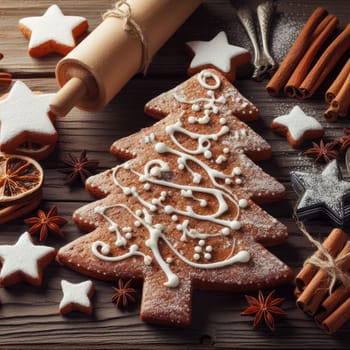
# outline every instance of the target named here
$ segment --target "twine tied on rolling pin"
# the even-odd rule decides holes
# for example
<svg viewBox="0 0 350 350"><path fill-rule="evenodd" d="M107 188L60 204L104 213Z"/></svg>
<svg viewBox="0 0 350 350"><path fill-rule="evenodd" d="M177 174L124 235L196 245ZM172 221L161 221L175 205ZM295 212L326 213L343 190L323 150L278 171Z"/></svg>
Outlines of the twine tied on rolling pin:
<svg viewBox="0 0 350 350"><path fill-rule="evenodd" d="M140 25L133 19L132 15L132 11L130 6L126 0L117 0L115 4L113 9L110 9L105 12L102 17L104 21L107 17L114 17L123 20L123 24L124 30L128 32L139 40L141 44L142 50L142 59L140 67L140 71L145 75L151 62L151 58L149 54L149 49L146 37Z"/></svg>

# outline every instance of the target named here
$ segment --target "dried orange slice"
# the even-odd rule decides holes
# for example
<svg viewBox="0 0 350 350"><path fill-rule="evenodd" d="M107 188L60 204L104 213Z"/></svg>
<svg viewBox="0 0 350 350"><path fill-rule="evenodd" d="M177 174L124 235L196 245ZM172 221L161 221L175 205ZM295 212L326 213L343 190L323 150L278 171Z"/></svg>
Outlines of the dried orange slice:
<svg viewBox="0 0 350 350"><path fill-rule="evenodd" d="M0 153L0 203L11 203L21 199L41 189L43 181L43 170L39 163L30 157L17 155L13 155L2 153Z"/></svg>

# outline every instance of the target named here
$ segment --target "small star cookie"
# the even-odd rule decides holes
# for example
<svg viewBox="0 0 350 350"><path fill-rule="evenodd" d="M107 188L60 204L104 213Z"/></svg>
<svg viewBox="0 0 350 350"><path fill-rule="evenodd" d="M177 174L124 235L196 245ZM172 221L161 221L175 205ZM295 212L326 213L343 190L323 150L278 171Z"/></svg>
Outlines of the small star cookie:
<svg viewBox="0 0 350 350"><path fill-rule="evenodd" d="M311 218L319 215L323 213L334 223L339 226L343 225L349 218L350 215L349 206L345 204L346 199L350 198L350 182L343 180L336 160L332 160L321 173L311 173L296 171L291 172L291 178L293 187L297 193L301 196L296 207L296 216L300 219Z"/></svg>
<svg viewBox="0 0 350 350"><path fill-rule="evenodd" d="M66 314L72 311L78 311L86 313L91 315L92 311L91 298L94 293L94 286L92 281L88 280L77 284L62 280L61 285L63 292L63 297L60 303L59 308L61 314Z"/></svg>
<svg viewBox="0 0 350 350"><path fill-rule="evenodd" d="M45 145L53 145L56 143L58 136L51 120L53 117L49 111L49 102L54 94L38 94L34 93L21 81L16 81L12 87L8 95L0 100L0 151L10 153L16 153L16 148L27 142Z"/></svg>
<svg viewBox="0 0 350 350"><path fill-rule="evenodd" d="M33 244L30 234L28 232L24 232L19 238L17 242L13 245L0 245L0 259L2 266L0 274L0 286L10 286L21 281L26 281L31 284L37 286L41 284L42 280L42 272L44 267L52 261L56 254L55 248L46 246L36 245Z"/></svg>
<svg viewBox="0 0 350 350"><path fill-rule="evenodd" d="M271 129L284 136L286 136L287 140L292 146L294 148L300 147L304 140L309 139L315 139L323 136L324 130L321 124L314 118L306 115L300 107L296 105L288 114L280 116L274 119L271 125Z"/></svg>
<svg viewBox="0 0 350 350"><path fill-rule="evenodd" d="M22 18L19 22L19 28L30 41L29 42L28 52L31 57L40 57L53 52L65 55L76 46L76 38L83 34L88 29L88 22L84 17L76 16L65 16L57 5L51 5L42 16L30 17Z"/></svg>
<svg viewBox="0 0 350 350"><path fill-rule="evenodd" d="M251 54L244 48L228 44L227 34L221 30L211 41L191 41L186 43L186 46L190 51L193 56L193 58L188 69L188 75L192 76L197 73L206 68L216 68L232 82L236 79L236 69L240 66L251 62Z"/></svg>

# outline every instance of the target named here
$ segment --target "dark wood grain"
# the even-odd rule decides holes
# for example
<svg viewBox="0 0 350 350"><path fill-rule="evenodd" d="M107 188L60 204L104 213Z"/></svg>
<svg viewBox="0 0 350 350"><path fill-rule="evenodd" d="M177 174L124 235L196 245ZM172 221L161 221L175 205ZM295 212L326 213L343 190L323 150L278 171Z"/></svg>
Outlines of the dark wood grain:
<svg viewBox="0 0 350 350"><path fill-rule="evenodd" d="M243 294L195 292L193 324L190 329L185 330L154 326L142 323L139 319L139 305L130 311L119 311L111 302L112 284L95 280L97 293L94 297L94 313L91 317L78 314L61 317L57 308L61 298L60 282L62 278L77 282L85 278L54 263L46 269L43 286L37 288L24 284L11 288L0 288L0 348L76 348L163 349L211 349L215 348L254 349L258 348L279 349L307 348L312 349L349 349L349 323L334 336L328 336L316 327L311 319L296 308L292 285L277 289L278 295L287 298L283 305L289 316L277 323L277 331L273 334L263 328L253 331L251 325L251 318L239 316L246 304ZM143 105L151 98L187 79L185 74L189 59L183 52L183 43L188 40L209 40L220 30L225 30L228 34L230 42L252 49L235 16L231 1L211 0L204 3L157 54L151 66L147 77L135 76L105 109L94 114L75 109L66 117L58 120L57 126L60 136L56 151L42 163L45 171L44 200L41 207L48 209L53 204L58 205L59 213L70 221L64 228L65 240L51 236L46 243L58 248L83 234L72 224L71 215L75 209L93 199L82 187L71 188L63 185L62 164L60 160L68 152L79 154L84 148L90 157L100 159L100 171L113 166L118 162L108 151L113 141L152 124L152 120L143 114ZM288 226L290 237L284 245L270 250L298 271L306 257L313 253L313 248L300 233L292 217L292 213L296 198L289 181L289 172L293 169L315 170L315 164L303 155L301 150L293 150L283 138L270 131L269 126L273 118L288 111L295 105L295 101L285 98L272 98L264 92L264 83L256 83L249 79L246 69L239 72L239 79L236 83L237 88L257 105L261 112L261 120L250 124L252 128L269 141L273 150L273 158L259 164L263 169L283 183L288 191L284 201L263 207L271 214ZM43 0L0 0L0 51L6 56L0 63L0 68L14 74L16 78L23 79L31 88L45 92L55 92L57 88L54 76L55 66L60 57L55 55L40 59L32 59L27 54L27 41L17 29L18 20L22 17L42 14L51 3ZM350 11L347 1L303 0L277 1L277 14L273 23L272 49L275 56L281 61L308 16L316 6L320 5L339 16L341 27L349 21ZM66 14L81 15L88 18L91 31L98 25L103 11L111 6L112 1L56 0ZM322 116L325 106L320 97L300 103L302 108L321 121L326 128L326 137L330 139L341 136L348 120L330 124L325 122ZM0 244L12 244L26 228L20 219L0 227ZM322 240L332 227L323 221L308 222L307 228L318 238ZM347 179L344 161L341 166ZM250 5L255 6L258 2L250 0ZM239 6L240 2L236 1L234 5Z"/></svg>

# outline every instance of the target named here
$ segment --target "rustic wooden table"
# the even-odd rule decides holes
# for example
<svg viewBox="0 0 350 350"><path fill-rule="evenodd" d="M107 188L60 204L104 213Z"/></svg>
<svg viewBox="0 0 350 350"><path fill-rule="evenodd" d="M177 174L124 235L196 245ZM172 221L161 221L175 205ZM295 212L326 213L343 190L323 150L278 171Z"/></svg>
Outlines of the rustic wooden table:
<svg viewBox="0 0 350 350"><path fill-rule="evenodd" d="M277 294L286 298L283 305L289 316L277 322L277 331L273 334L264 328L252 331L251 318L239 316L246 304L243 294L198 292L194 294L193 326L186 330L148 325L140 321L138 305L130 311L120 311L111 302L112 284L95 280L97 292L94 297L94 313L91 317L75 313L63 318L58 312L58 305L61 298L60 282L62 278L78 282L83 277L53 262L46 271L43 286L36 288L25 284L0 290L0 348L113 348L138 349L142 348L163 349L198 348L202 349L223 348L275 348L344 349L350 346L349 323L333 336L326 335L314 325L313 320L296 308L292 285L278 288ZM246 35L236 19L231 2L227 0L207 0L190 18L156 56L146 77L138 76L131 80L113 101L100 112L90 113L75 109L66 117L57 121L57 128L60 136L56 151L42 163L45 170L44 199L42 206L46 210L52 205L57 205L61 214L70 221L64 228L65 240L51 236L46 243L58 248L82 234L71 221L73 210L94 199L81 187L64 186L60 160L64 154L71 152L77 155L83 150L87 151L89 157L100 159L100 171L116 165L117 160L109 154L109 147L114 140L132 133L154 122L143 113L143 105L151 98L185 80L189 58L184 54L183 43L189 40L209 40L220 30L226 30L231 43L251 48ZM296 102L288 98L270 98L264 90L264 83L257 83L248 78L245 72L239 72L239 79L235 84L242 93L258 106L261 112L261 119L251 124L252 128L270 142L273 152L272 159L260 164L266 172L274 176L287 187L287 196L282 202L263 207L270 213L288 226L290 237L284 245L273 249L274 253L298 271L303 262L314 250L298 230L291 213L297 198L290 187L289 172L293 169L310 170L316 166L299 150L293 150L284 139L270 131L269 126L273 118L291 109ZM60 57L53 55L40 59L32 59L27 54L27 41L17 29L18 20L23 17L42 14L51 3L47 0L0 0L0 51L6 56L0 63L0 68L14 74L15 78L25 81L32 89L47 92L55 92L57 88L53 69ZM347 0L322 0L277 1L277 13L273 23L272 47L275 55L280 62L308 16L316 6L321 5L339 17L342 27L349 21L350 8ZM57 0L66 15L79 15L87 17L92 31L100 21L101 14L112 5L110 0ZM322 115L325 108L323 100L320 97L300 103L305 110L319 119L326 129L326 136L331 139L342 135L342 129L348 125L348 120L330 124L325 122ZM0 244L14 243L26 227L21 219L1 226ZM309 222L307 228L317 238L322 239L331 228L326 221ZM346 175L344 159L341 166Z"/></svg>

